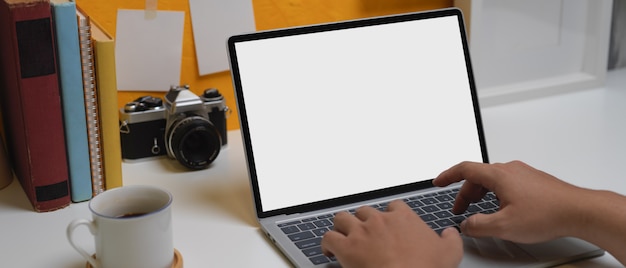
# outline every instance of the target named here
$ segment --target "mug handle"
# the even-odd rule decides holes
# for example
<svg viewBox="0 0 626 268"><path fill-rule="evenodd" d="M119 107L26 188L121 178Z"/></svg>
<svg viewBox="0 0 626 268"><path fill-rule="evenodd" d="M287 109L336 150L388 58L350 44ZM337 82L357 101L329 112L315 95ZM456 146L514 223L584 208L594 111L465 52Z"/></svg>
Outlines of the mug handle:
<svg viewBox="0 0 626 268"><path fill-rule="evenodd" d="M96 234L96 229L94 224L90 221L83 219L74 220L67 226L66 233L67 238L72 247L79 253L90 263L92 267L98 267L98 266L94 257L86 252L84 249L75 244L73 237L74 231L78 226L83 225L87 226L89 230L92 234Z"/></svg>

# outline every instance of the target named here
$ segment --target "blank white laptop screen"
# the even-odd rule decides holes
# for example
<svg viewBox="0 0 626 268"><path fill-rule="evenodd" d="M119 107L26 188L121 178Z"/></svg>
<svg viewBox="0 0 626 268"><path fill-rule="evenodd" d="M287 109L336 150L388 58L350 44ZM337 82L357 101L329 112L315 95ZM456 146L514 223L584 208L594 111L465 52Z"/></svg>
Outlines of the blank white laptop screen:
<svg viewBox="0 0 626 268"><path fill-rule="evenodd" d="M261 198L263 211L269 211L432 179L442 171L461 161L483 161L468 72L457 16L444 17L379 25L240 42L236 43L237 62L258 181L258 193Z"/></svg>

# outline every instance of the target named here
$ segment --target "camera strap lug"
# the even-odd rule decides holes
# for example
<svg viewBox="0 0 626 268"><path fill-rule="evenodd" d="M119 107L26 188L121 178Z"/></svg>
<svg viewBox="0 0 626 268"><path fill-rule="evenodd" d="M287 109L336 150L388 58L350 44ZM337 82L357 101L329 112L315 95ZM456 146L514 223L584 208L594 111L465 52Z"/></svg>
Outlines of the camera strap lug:
<svg viewBox="0 0 626 268"><path fill-rule="evenodd" d="M231 115L233 111L227 106L226 105L224 109L225 117L225 118L229 118Z"/></svg>
<svg viewBox="0 0 626 268"><path fill-rule="evenodd" d="M151 149L151 152L156 155L160 153L160 147L158 145L157 139L155 136L154 140L154 144Z"/></svg>
<svg viewBox="0 0 626 268"><path fill-rule="evenodd" d="M128 123L125 119L125 122L124 120L120 126L120 132L124 134L129 134L130 132L130 130L128 126Z"/></svg>

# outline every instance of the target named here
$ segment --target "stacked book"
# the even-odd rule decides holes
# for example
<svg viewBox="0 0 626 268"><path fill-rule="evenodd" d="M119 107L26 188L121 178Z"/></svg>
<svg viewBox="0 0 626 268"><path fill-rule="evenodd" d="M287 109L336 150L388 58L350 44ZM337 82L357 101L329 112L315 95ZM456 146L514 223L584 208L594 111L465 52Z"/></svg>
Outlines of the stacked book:
<svg viewBox="0 0 626 268"><path fill-rule="evenodd" d="M115 70L114 39L72 1L68 0L0 0L0 54L0 102L9 156L16 176L35 210L39 212L55 210L67 206L72 202L82 202L107 189L122 186L121 154Z"/></svg>

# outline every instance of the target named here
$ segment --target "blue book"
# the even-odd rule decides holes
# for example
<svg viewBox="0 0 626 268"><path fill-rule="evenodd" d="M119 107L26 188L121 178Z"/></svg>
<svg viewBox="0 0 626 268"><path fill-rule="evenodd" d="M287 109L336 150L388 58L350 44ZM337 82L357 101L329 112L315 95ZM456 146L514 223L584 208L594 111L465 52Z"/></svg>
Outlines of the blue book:
<svg viewBox="0 0 626 268"><path fill-rule="evenodd" d="M85 101L83 86L76 6L73 1L65 0L52 0L51 5L55 31L59 79L61 94L68 160L71 198L72 202L82 202L92 198L92 182L86 118Z"/></svg>

